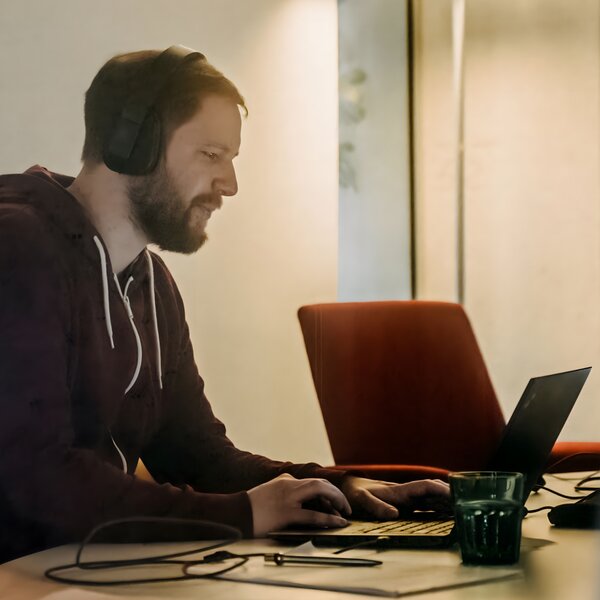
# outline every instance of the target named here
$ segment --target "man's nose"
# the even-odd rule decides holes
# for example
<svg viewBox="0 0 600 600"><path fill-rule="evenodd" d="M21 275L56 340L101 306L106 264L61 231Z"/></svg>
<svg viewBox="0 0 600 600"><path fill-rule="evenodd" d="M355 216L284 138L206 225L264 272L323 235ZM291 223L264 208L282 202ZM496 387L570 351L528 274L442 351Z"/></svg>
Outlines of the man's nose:
<svg viewBox="0 0 600 600"><path fill-rule="evenodd" d="M238 192L238 186L234 166L230 163L226 168L218 182L217 187L219 192L224 196L233 196Z"/></svg>

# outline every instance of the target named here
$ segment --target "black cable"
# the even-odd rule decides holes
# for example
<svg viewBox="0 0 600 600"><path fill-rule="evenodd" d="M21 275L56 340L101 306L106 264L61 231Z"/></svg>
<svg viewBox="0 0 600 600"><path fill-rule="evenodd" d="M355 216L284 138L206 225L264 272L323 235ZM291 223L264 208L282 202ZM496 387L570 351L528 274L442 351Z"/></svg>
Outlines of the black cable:
<svg viewBox="0 0 600 600"><path fill-rule="evenodd" d="M175 581L194 578L204 578L214 576L230 570L244 563L247 559L231 567L201 576L197 575L188 575L184 570L182 575L174 577L165 577L113 580L99 580L77 579L57 574L62 572L74 569L82 570L111 569L135 566L160 565L186 565L189 561L173 560L181 557L204 552L224 546L241 539L241 533L238 529L222 524L200 520L159 518L134 517L108 521L101 524L91 530L78 547L75 562L50 568L45 571L44 575L53 581L77 585L106 586L126 584L139 584L157 582ZM110 527L132 523L158 523L168 525L182 525L191 526L198 525L215 533L223 535L226 539L210 545L177 552L134 559L125 559L94 561L82 561L81 557L84 550L99 532ZM197 563L203 561L193 561Z"/></svg>
<svg viewBox="0 0 600 600"><path fill-rule="evenodd" d="M108 561L111 567L118 566L132 566L154 562L167 562L177 564L182 564L186 561L177 561L173 559L218 547L241 539L241 533L238 529L222 524L218 524L210 521L174 518L164 518L132 517L131 518L117 519L105 522L93 528L80 545L76 557L76 565L83 569L105 568L101 565ZM198 525L202 527L206 536L210 529L214 535L213 540L224 535L231 539L199 550L195 549L136 559L124 559L105 561L81 561L81 556L86 545L89 545L94 538L99 532L117 525L132 524L134 523L148 523L167 525L183 525L187 527Z"/></svg>
<svg viewBox="0 0 600 600"><path fill-rule="evenodd" d="M248 562L250 556L261 556L265 554L239 555L225 551L219 558L211 558L213 554L203 558L209 558L209 560L204 560L187 562L182 569L184 576L182 579L216 578L217 576L222 575L239 567ZM238 562L217 571L206 574L189 574L188 569L194 566L215 562L221 562L230 559L239 559ZM222 553L214 553L218 555Z"/></svg>
<svg viewBox="0 0 600 600"><path fill-rule="evenodd" d="M600 476L599 478L600 471L596 471L596 472L589 475L580 480L575 486L575 491L589 491L593 492L599 490L600 486L586 486L585 484L592 481L600 481Z"/></svg>
<svg viewBox="0 0 600 600"><path fill-rule="evenodd" d="M553 490L550 488L546 486L539 486L539 489L542 489L557 496L567 499L578 500L582 499L582 496L575 496L564 494L560 492Z"/></svg>
<svg viewBox="0 0 600 600"><path fill-rule="evenodd" d="M591 488L580 487L581 490L589 489L593 490L590 493L583 496L571 496L560 493L544 486L540 486L540 489L544 489L547 491L563 498L576 500L575 504L581 503L591 497L598 492L598 488L593 487ZM524 508L525 516L534 513L544 510L552 510L557 506L544 506L534 509L530 509ZM593 477L592 479L596 480L596 479L600 480L600 477ZM589 478L584 478L584 480Z"/></svg>
<svg viewBox="0 0 600 600"><path fill-rule="evenodd" d="M533 513L539 512L543 510L551 510L556 507L552 506L544 506L539 508L533 509L526 509L525 507L525 516L526 516Z"/></svg>
<svg viewBox="0 0 600 600"><path fill-rule="evenodd" d="M572 481L578 481L581 479L580 475L579 475L575 477L564 477L560 476L555 473L545 473L544 475L548 477L552 477L554 479L561 481L571 482Z"/></svg>
<svg viewBox="0 0 600 600"><path fill-rule="evenodd" d="M594 491L600 489L600 486L585 486L586 483L592 481L600 481L600 469L582 478L578 477L561 477L553 473L549 473L548 475L557 480L562 481L578 481L574 486L575 491Z"/></svg>
<svg viewBox="0 0 600 600"><path fill-rule="evenodd" d="M134 517L108 521L97 526L86 536L77 549L75 562L48 568L43 575L52 580L61 583L103 587L128 584L129 585L187 580L216 578L245 564L252 557L267 557L267 552L240 554L222 550L208 554L197 560L179 560L183 557L219 548L241 539L241 531L229 526L201 520ZM86 561L82 560L82 555L86 547L103 531L111 527L128 524L143 523L168 525L203 526L205 536L208 530L215 534L229 538L210 545L183 551L131 559L117 559ZM115 579L99 580L69 577L61 574L65 571L74 570L82 571L115 569L139 566L181 566L181 574L177 576L165 576L146 578ZM236 561L210 573L190 573L190 568L230 561ZM361 566L374 566L382 563L378 561L368 561L361 559L338 559L348 563L341 566L355 566L356 561L361 561Z"/></svg>

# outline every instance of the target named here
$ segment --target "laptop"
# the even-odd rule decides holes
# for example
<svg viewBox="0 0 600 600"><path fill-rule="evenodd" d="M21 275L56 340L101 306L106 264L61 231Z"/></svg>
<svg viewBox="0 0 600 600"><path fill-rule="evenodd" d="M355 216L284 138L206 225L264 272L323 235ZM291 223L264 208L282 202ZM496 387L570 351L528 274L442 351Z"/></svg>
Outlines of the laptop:
<svg viewBox="0 0 600 600"><path fill-rule="evenodd" d="M552 448L570 413L591 370L589 367L576 370L534 378L529 381L505 429L497 451L483 470L514 471L524 473L524 503L542 475ZM267 535L278 541L297 544L311 540L315 545L344 547L361 544L384 547L427 548L443 548L452 545L455 540L455 523L453 518L437 517L429 511L415 511L410 518L391 521L351 521L346 527L326 529L298 528L275 531Z"/></svg>

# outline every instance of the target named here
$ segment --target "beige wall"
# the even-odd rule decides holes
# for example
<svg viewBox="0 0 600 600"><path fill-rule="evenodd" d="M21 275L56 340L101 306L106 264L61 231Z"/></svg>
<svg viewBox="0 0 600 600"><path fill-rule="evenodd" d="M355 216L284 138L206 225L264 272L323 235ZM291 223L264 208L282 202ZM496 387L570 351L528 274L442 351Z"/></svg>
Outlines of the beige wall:
<svg viewBox="0 0 600 600"><path fill-rule="evenodd" d="M466 306L479 339L505 413L509 415L530 376L591 365L595 367L561 439L598 439L600 416L600 142L600 7L596 0L467 0L465 35L465 200ZM419 297L455 300L455 216L456 156L451 41L451 1L428 0L417 3L417 176Z"/></svg>
<svg viewBox="0 0 600 600"><path fill-rule="evenodd" d="M0 56L0 132L0 172L17 172L37 162L57 171L77 173L82 136L82 96L96 70L113 54L140 48L162 48L177 42L200 50L238 84L248 103L250 116L244 125L241 156L236 160L240 190L209 223L209 244L194 257L166 256L185 298L197 358L213 407L238 446L280 458L329 462L331 457L294 311L304 303L335 300L337 259L337 28L335 0L107 0L56 0L52 2L24 0L2 3L0 10L0 37L4 51Z"/></svg>

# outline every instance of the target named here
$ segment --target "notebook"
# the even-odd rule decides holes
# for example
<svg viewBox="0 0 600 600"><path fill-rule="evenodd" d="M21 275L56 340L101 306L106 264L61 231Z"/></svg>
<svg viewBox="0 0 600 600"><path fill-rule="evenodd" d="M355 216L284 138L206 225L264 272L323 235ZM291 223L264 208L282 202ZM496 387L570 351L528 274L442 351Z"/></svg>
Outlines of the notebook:
<svg viewBox="0 0 600 600"><path fill-rule="evenodd" d="M515 471L524 473L524 503L541 476L552 448L570 413L591 370L587 367L566 372L533 378L528 383L505 429L497 450L484 470ZM392 521L351 521L346 527L326 529L295 528L271 532L268 536L279 541L296 544L311 540L315 545L330 546L347 546L365 543L372 543L382 547L438 548L450 546L455 540L454 520L450 518L440 518L430 512L413 513L410 519L400 519Z"/></svg>

